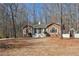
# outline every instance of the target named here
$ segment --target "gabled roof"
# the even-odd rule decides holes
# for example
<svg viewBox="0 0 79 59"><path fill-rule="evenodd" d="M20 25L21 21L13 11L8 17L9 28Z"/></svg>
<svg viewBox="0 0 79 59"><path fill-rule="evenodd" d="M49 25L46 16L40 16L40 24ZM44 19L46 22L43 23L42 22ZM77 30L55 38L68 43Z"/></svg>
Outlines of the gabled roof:
<svg viewBox="0 0 79 59"><path fill-rule="evenodd" d="M32 25L28 24L30 25L27 24L25 25L24 24L22 28L24 28L22 29L29 27L27 26L32 27Z"/></svg>
<svg viewBox="0 0 79 59"><path fill-rule="evenodd" d="M27 23L24 27L23 25L23 28L29 27L27 26L34 28L48 28L50 26L56 24L54 25L61 26L61 25L57 23L53 23L52 21L52 23L45 25L47 24L41 24L29 25L31 24L27 25Z"/></svg>
<svg viewBox="0 0 79 59"><path fill-rule="evenodd" d="M61 26L60 24L56 23L51 23L47 25L47 29L49 26L56 24L54 25Z"/></svg>
<svg viewBox="0 0 79 59"><path fill-rule="evenodd" d="M27 25L23 26L23 28L27 28L28 26L31 27L33 26L31 25Z"/></svg>

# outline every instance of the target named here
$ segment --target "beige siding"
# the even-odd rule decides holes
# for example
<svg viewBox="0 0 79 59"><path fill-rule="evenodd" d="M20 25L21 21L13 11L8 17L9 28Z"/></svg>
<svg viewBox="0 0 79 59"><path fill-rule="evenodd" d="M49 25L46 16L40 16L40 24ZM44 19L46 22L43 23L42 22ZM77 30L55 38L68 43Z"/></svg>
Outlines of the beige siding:
<svg viewBox="0 0 79 59"><path fill-rule="evenodd" d="M46 29L47 31L51 36L55 36L56 34L58 37L61 30L60 26L61 25L53 24ZM49 31L54 27L56 30L57 28L57 32L52 33L52 32Z"/></svg>

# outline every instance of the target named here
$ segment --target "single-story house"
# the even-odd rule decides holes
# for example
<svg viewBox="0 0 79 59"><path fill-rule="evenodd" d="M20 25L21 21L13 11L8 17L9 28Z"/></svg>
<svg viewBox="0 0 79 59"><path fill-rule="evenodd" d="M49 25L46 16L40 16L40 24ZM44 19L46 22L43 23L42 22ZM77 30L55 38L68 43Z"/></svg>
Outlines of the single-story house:
<svg viewBox="0 0 79 59"><path fill-rule="evenodd" d="M40 23L30 26L32 25L27 25L23 27L23 35L24 37L29 35L27 34L30 33L31 33L32 37L38 38L39 37L46 37L48 33L50 36L59 36L60 35L61 27L59 24L53 23L46 25L47 24L42 24L39 22ZM29 30L28 31L28 29L29 29Z"/></svg>

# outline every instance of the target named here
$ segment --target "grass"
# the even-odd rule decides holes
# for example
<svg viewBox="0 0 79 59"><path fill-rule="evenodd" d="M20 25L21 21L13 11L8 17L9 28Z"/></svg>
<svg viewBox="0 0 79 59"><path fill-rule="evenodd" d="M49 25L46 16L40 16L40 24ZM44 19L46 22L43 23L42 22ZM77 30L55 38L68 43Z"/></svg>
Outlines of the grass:
<svg viewBox="0 0 79 59"><path fill-rule="evenodd" d="M46 38L35 39L31 38L32 39L28 38L29 39L25 38L20 39L16 40L18 39L14 40L1 40L0 43L7 43L9 46L10 44L9 48L4 48L7 46L8 47L7 45L2 44L2 48L0 48L0 55L17 55L15 56L20 55L24 56L25 54L25 56L28 55L45 55L43 56L50 55L79 55L79 39L62 39L55 37L48 37Z"/></svg>

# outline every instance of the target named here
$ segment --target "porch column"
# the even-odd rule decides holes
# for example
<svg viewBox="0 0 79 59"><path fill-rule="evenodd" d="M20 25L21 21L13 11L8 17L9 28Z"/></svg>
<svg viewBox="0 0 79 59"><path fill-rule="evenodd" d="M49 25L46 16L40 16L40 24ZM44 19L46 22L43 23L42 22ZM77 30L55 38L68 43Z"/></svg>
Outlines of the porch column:
<svg viewBox="0 0 79 59"><path fill-rule="evenodd" d="M39 33L39 29L36 29L36 33L38 34Z"/></svg>

